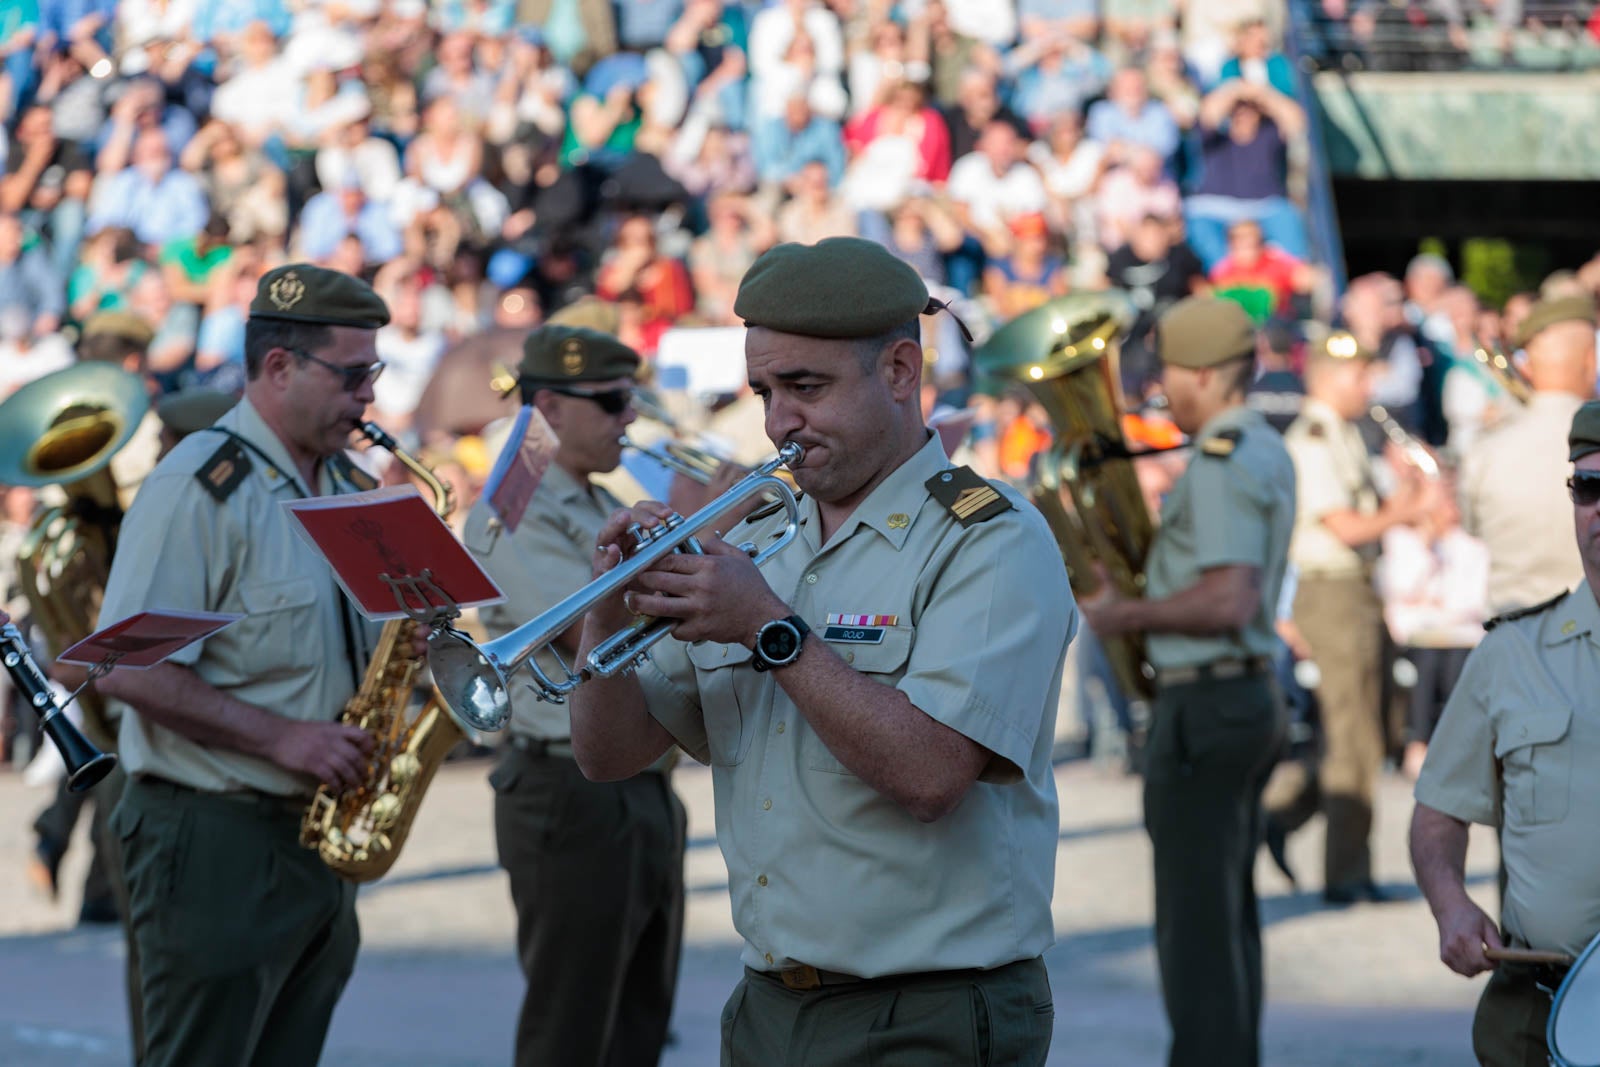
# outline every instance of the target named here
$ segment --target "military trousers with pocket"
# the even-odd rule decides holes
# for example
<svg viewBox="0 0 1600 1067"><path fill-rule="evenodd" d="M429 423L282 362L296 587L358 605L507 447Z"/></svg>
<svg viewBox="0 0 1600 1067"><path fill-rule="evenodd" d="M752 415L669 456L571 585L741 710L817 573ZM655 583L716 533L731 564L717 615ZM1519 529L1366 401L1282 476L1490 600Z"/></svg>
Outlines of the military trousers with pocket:
<svg viewBox="0 0 1600 1067"><path fill-rule="evenodd" d="M1053 1033L1054 1011L1047 971L1041 958L1033 958L985 971L934 972L824 985L813 989L791 989L775 974L747 969L723 1009L721 1020L721 1067L1044 1067Z"/></svg>
<svg viewBox="0 0 1600 1067"><path fill-rule="evenodd" d="M1492 973L1481 997L1473 1020L1472 1039L1474 1053L1482 1067L1549 1067L1549 1055L1546 1034L1552 1003L1552 993L1558 982L1551 980L1542 990L1529 967L1503 963Z"/></svg>
<svg viewBox="0 0 1600 1067"><path fill-rule="evenodd" d="M1283 737L1285 718L1277 688L1264 674L1162 687L1156 696L1148 745L1144 793L1145 825L1153 845L1156 941L1162 992L1172 1032L1169 1067L1255 1067L1260 1062L1259 1033L1263 996L1261 940L1253 871L1261 830L1260 796Z"/></svg>
<svg viewBox="0 0 1600 1067"><path fill-rule="evenodd" d="M201 1063L245 1067L310 1067L318 1062L334 1008L354 967L359 941L354 885L341 880L298 839L303 801L250 794L205 794L154 778L131 777L110 822L121 843L130 903L130 931L138 952L145 1038L144 1067L195 1067Z"/></svg>
<svg viewBox="0 0 1600 1067"><path fill-rule="evenodd" d="M679 966L684 906L683 861L687 816L665 773L647 772L621 782L600 783L587 780L571 757L527 752L509 745L490 778L495 791L495 823L500 865L507 871L517 918L518 956L527 984L516 1030L515 1065L528 1067L651 1067L658 1062L668 1031Z"/></svg>
<svg viewBox="0 0 1600 1067"><path fill-rule="evenodd" d="M1324 888L1356 887L1372 880L1370 844L1374 794L1385 751L1381 691L1383 606L1367 576L1302 577L1296 590L1293 617L1322 675L1316 690L1321 735L1320 754L1314 767L1285 764L1267 792L1267 810L1290 833L1321 809L1325 817Z"/></svg>

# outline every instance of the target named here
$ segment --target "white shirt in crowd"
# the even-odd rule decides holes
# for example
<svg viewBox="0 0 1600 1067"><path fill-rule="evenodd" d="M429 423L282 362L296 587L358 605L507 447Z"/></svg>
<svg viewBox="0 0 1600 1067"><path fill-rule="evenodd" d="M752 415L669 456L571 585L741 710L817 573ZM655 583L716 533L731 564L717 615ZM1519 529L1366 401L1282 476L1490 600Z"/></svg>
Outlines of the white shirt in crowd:
<svg viewBox="0 0 1600 1067"><path fill-rule="evenodd" d="M1015 216L1044 211L1047 201L1045 186L1039 174L1031 165L1018 161L1003 175L997 176L989 158L976 151L958 159L952 167L946 189L949 198L966 205L975 224L984 227L994 227Z"/></svg>

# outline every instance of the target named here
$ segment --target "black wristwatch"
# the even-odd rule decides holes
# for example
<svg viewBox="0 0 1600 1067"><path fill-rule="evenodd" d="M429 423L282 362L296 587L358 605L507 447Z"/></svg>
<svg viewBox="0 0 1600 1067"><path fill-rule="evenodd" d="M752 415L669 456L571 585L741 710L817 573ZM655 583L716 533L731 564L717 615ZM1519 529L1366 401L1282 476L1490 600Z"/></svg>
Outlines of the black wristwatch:
<svg viewBox="0 0 1600 1067"><path fill-rule="evenodd" d="M752 665L757 672L777 669L790 665L799 658L806 635L812 631L804 620L797 615L792 615L785 618L773 620L763 625L758 631L753 651Z"/></svg>

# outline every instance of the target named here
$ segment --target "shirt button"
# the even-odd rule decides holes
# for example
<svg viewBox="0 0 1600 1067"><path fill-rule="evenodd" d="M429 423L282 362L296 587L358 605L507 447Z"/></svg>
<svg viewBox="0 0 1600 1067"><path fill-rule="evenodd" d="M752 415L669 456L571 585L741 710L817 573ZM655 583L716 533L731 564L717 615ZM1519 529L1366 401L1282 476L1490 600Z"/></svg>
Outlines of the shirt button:
<svg viewBox="0 0 1600 1067"><path fill-rule="evenodd" d="M807 584L816 584L818 580L818 575L815 573L811 573L806 576L805 580Z"/></svg>
<svg viewBox="0 0 1600 1067"><path fill-rule="evenodd" d="M767 876L763 874L758 877L757 881L759 886L764 887L768 886L768 880Z"/></svg>
<svg viewBox="0 0 1600 1067"><path fill-rule="evenodd" d="M771 953L766 953L764 957L766 963L770 965L774 963L774 958Z"/></svg>
<svg viewBox="0 0 1600 1067"><path fill-rule="evenodd" d="M785 723L779 722L776 727L776 733L782 735L785 731Z"/></svg>
<svg viewBox="0 0 1600 1067"><path fill-rule="evenodd" d="M853 651L847 651L844 658L847 663L853 664L855 657Z"/></svg>
<svg viewBox="0 0 1600 1067"><path fill-rule="evenodd" d="M772 807L772 802L770 798L764 799L762 804L763 810L770 810Z"/></svg>

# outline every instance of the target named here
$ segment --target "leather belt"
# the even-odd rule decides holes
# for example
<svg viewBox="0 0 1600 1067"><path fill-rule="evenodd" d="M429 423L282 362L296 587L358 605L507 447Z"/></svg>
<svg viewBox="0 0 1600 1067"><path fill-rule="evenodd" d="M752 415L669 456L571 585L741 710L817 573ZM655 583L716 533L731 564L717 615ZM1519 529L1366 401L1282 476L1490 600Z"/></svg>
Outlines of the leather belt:
<svg viewBox="0 0 1600 1067"><path fill-rule="evenodd" d="M829 986L861 983L865 980L857 976L824 970L807 965L798 965L776 973L777 977L786 988L795 991L807 991Z"/></svg>
<svg viewBox="0 0 1600 1067"><path fill-rule="evenodd" d="M310 803L309 797L273 794L247 789L228 791L204 790L149 773L142 772L133 776L133 781L141 786L169 796L195 796L254 806L272 812L303 813Z"/></svg>
<svg viewBox="0 0 1600 1067"><path fill-rule="evenodd" d="M1155 680L1159 687L1171 687L1205 681L1217 681L1249 677L1268 673L1273 665L1269 656L1254 656L1245 658L1225 658L1194 666L1157 670Z"/></svg>
<svg viewBox="0 0 1600 1067"><path fill-rule="evenodd" d="M532 757L544 757L551 756L569 759L573 758L573 748L569 738L536 738L513 734L509 740L511 746Z"/></svg>

